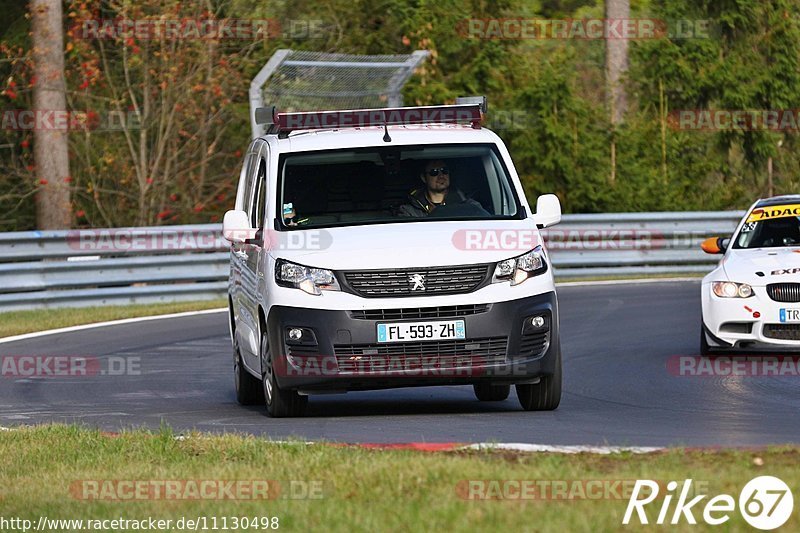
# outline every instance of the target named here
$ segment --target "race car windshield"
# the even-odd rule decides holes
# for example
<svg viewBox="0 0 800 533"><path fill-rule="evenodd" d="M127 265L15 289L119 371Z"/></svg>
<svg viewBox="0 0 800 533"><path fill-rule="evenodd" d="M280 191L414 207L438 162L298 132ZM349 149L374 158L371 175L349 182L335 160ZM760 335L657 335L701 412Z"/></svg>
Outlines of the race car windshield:
<svg viewBox="0 0 800 533"><path fill-rule="evenodd" d="M788 216L757 221L746 221L742 227L734 243L734 248L741 249L747 249L771 247L783 247L800 246L800 216Z"/></svg>
<svg viewBox="0 0 800 533"><path fill-rule="evenodd" d="M292 229L386 223L473 219L478 220L520 218L522 211L506 169L493 144L459 144L331 150L288 154L279 161L280 171L278 214L283 228Z"/></svg>

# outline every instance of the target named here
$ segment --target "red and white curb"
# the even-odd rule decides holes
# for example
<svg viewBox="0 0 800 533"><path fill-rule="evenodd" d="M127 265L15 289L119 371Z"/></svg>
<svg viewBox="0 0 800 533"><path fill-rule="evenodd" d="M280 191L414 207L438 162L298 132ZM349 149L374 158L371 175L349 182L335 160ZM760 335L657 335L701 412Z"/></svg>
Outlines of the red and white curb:
<svg viewBox="0 0 800 533"><path fill-rule="evenodd" d="M644 454L662 451L667 449L663 447L619 446L599 446L577 445L548 445L521 443L498 443L494 444L471 444L461 449L474 450L497 450L539 453L543 452L548 453L576 454L580 453L601 454L612 454L623 453Z"/></svg>
<svg viewBox="0 0 800 533"><path fill-rule="evenodd" d="M443 443L427 442L387 443L349 443L323 442L329 446L347 448L357 448L381 450L406 450L428 452L479 451L510 451L526 453L544 453L577 454L581 453L606 455L623 453L642 454L652 453L666 450L666 447L608 446L568 445L550 445L523 443L463 443L447 442ZM321 443L312 441L276 441L266 440L269 444L288 445L315 445ZM185 441L194 438L210 437L212 435L177 435L174 440ZM119 433L109 432L102 432L103 436L118 437ZM22 428L0 427L0 431L14 431Z"/></svg>
<svg viewBox="0 0 800 533"><path fill-rule="evenodd" d="M429 452L472 451L510 451L528 453L547 453L576 454L583 453L608 455L625 453L644 454L665 451L667 447L620 446L564 445L552 445L525 443L474 443L440 442L368 443L297 441L267 440L270 444L289 445L310 445L323 444L334 447L385 450L405 450ZM198 437L181 435L175 438L181 441Z"/></svg>
<svg viewBox="0 0 800 533"><path fill-rule="evenodd" d="M666 449L662 447L610 446L566 445L551 445L524 443L413 443L364 443L342 444L340 446L388 450L410 450L431 452L452 451L511 451L525 453L545 453L576 454L583 453L608 455L624 453L643 454L662 451Z"/></svg>

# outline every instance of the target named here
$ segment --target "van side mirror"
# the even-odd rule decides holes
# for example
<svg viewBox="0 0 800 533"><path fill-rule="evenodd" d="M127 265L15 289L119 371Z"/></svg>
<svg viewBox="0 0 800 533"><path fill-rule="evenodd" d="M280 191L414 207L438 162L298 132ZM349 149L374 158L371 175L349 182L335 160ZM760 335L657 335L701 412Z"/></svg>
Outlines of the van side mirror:
<svg viewBox="0 0 800 533"><path fill-rule="evenodd" d="M553 194L546 194L538 197L536 208L536 213L533 215L534 221L540 229L557 224L561 221L561 205L557 196Z"/></svg>
<svg viewBox="0 0 800 533"><path fill-rule="evenodd" d="M710 254L723 254L726 250L729 245L730 239L721 237L711 237L706 239L701 243L701 247L704 252Z"/></svg>
<svg viewBox="0 0 800 533"><path fill-rule="evenodd" d="M227 240L233 243L243 243L256 237L257 229L250 226L250 222L247 213L241 210L230 210L225 213L223 221L223 237Z"/></svg>

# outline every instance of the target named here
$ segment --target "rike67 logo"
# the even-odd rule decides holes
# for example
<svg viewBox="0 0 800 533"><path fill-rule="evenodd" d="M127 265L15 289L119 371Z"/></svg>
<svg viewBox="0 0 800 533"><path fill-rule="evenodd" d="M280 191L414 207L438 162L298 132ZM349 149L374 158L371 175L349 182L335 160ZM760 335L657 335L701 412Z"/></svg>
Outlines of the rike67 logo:
<svg viewBox="0 0 800 533"><path fill-rule="evenodd" d="M783 525L791 516L793 509L793 496L791 490L781 479L771 476L759 476L749 481L740 492L737 503L733 496L726 494L719 494L707 500L708 495L700 494L689 499L692 494L692 480L687 478L681 486L677 481L670 481L666 486L666 494L660 495L660 484L652 480L637 480L627 506L622 522L625 526L630 523L635 513L640 524L649 524L645 507L657 500L661 503L655 524L662 525L668 523L674 525L681 523L697 524L696 512L708 525L720 525L729 521L738 504L738 511L749 525L760 530L773 530Z"/></svg>

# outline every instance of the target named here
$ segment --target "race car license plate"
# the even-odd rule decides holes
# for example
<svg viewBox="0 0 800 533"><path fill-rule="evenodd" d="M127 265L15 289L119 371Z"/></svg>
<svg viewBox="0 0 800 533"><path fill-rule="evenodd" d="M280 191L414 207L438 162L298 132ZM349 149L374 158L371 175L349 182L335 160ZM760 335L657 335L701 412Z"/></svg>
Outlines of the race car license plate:
<svg viewBox="0 0 800 533"><path fill-rule="evenodd" d="M377 338L379 343L407 342L425 340L436 340L465 339L465 320L450 320L445 321L406 322L398 323L377 323Z"/></svg>
<svg viewBox="0 0 800 533"><path fill-rule="evenodd" d="M781 308L779 312L780 323L793 323L800 322L800 308L789 309L785 308Z"/></svg>

